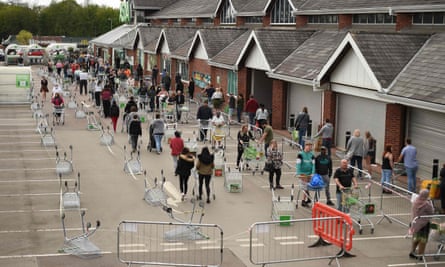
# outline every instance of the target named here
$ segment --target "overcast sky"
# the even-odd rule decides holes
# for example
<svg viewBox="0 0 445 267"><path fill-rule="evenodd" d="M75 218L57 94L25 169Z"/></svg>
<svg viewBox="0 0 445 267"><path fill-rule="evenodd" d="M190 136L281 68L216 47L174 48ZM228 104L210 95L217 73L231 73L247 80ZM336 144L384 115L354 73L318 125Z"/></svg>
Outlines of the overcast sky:
<svg viewBox="0 0 445 267"><path fill-rule="evenodd" d="M81 5L85 4L86 1L87 1L91 4L96 4L100 6L108 6L114 8L119 8L120 2L120 0L81 0L76 0L77 3ZM50 4L52 0L0 0L2 2L26 3L31 6L41 5L45 5L46 6ZM59 2L62 0L55 0L55 2Z"/></svg>

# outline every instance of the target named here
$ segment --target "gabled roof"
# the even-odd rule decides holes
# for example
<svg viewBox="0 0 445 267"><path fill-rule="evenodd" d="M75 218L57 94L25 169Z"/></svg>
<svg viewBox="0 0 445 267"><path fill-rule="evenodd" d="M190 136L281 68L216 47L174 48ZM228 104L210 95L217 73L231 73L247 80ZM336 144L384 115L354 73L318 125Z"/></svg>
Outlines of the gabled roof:
<svg viewBox="0 0 445 267"><path fill-rule="evenodd" d="M379 91L386 89L404 67L422 46L429 36L425 35L391 34L389 33L348 33L317 77L318 82L323 81L328 78L329 74L333 71L334 67L342 60L346 50L353 49L356 55L357 55L373 81L380 86Z"/></svg>
<svg viewBox="0 0 445 267"><path fill-rule="evenodd" d="M269 77L284 80L291 82L298 82L300 83L305 80L307 84L312 84L312 82L317 76L322 68L327 62L329 58L344 38L347 32L331 31L321 31L315 33L300 46L279 65L270 73L268 73Z"/></svg>
<svg viewBox="0 0 445 267"><path fill-rule="evenodd" d="M425 45L394 81L393 85L389 88L388 93L390 95L436 104L442 105L441 112L445 112L445 85L444 81L445 73L445 33L440 33L432 36Z"/></svg>
<svg viewBox="0 0 445 267"><path fill-rule="evenodd" d="M209 60L209 65L228 69L237 70L238 66L235 64L240 56L241 52L247 41L252 31L247 31L236 39L216 55Z"/></svg>
<svg viewBox="0 0 445 267"><path fill-rule="evenodd" d="M241 60L247 56L249 52L248 50L254 41L263 53L265 58L268 63L270 68L273 69L295 50L298 47L314 33L314 31L298 31L293 29L291 30L280 30L260 29L256 29L251 34L243 49L239 59L237 61L237 65L240 64Z"/></svg>
<svg viewBox="0 0 445 267"><path fill-rule="evenodd" d="M271 0L249 0L245 1L241 0L231 0L236 11L236 15L239 16L264 16L266 13L266 11L271 2Z"/></svg>
<svg viewBox="0 0 445 267"><path fill-rule="evenodd" d="M111 44L111 47L116 48L122 48L129 49L133 49L135 43L138 30L138 26L137 25L127 32L128 33L123 34Z"/></svg>
<svg viewBox="0 0 445 267"><path fill-rule="evenodd" d="M213 57L227 46L235 39L247 31L247 29L225 28L212 28L210 29L201 29L197 31L192 44L193 48L200 40L202 42L205 49L209 58Z"/></svg>
<svg viewBox="0 0 445 267"><path fill-rule="evenodd" d="M144 48L151 43L159 38L162 29L161 27L151 26L142 26L144 27L139 27L139 33L141 37L141 41Z"/></svg>
<svg viewBox="0 0 445 267"><path fill-rule="evenodd" d="M443 11L445 8L445 1L443 0L398 0L317 0L315 1L307 1L303 4L300 7L294 14L306 15L317 14L346 14L369 13L384 13L413 12L411 11L420 12L434 12Z"/></svg>
<svg viewBox="0 0 445 267"><path fill-rule="evenodd" d="M166 19L189 18L211 18L215 17L218 1L219 0L204 0L206 1L198 0L178 0L158 11L146 17L152 19Z"/></svg>
<svg viewBox="0 0 445 267"><path fill-rule="evenodd" d="M136 10L148 10L146 9L153 10L159 10L167 6L176 1L177 0L133 0L133 5Z"/></svg>
<svg viewBox="0 0 445 267"><path fill-rule="evenodd" d="M165 39L168 43L169 48L171 53L172 52L176 50L176 49L187 41L191 39L192 39L195 34L197 29L193 27L168 27L163 29L162 33L165 37Z"/></svg>
<svg viewBox="0 0 445 267"><path fill-rule="evenodd" d="M110 31L91 40L90 43L92 43L101 46L109 47L113 47L113 44L123 36L134 30L137 27L134 25L123 24L118 27L113 29Z"/></svg>
<svg viewBox="0 0 445 267"><path fill-rule="evenodd" d="M178 47L178 48L171 53L171 57L174 58L176 58L182 60L189 60L189 56L191 52L193 42L193 38L191 38Z"/></svg>

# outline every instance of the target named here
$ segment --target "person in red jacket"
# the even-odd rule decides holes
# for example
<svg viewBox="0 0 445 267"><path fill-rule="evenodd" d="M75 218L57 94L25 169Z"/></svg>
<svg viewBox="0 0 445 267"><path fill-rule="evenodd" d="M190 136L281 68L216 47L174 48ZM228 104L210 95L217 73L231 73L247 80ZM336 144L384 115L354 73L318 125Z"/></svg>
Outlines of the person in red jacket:
<svg viewBox="0 0 445 267"><path fill-rule="evenodd" d="M177 167L178 158L182 151L184 147L184 143L182 137L181 139L181 134L179 131L175 131L174 135L176 136L170 140L171 155L172 155L174 165L175 175L177 175L176 171Z"/></svg>
<svg viewBox="0 0 445 267"><path fill-rule="evenodd" d="M253 95L250 95L250 99L247 101L246 105L245 110L248 114L249 118L249 124L254 125L255 125L255 118L256 112L259 107L259 105Z"/></svg>

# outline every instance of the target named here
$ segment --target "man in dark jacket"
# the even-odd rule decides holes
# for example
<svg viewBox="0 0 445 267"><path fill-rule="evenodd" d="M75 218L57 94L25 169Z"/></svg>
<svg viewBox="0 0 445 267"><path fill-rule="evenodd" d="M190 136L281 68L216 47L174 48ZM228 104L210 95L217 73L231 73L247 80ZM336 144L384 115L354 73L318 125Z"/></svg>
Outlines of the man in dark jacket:
<svg viewBox="0 0 445 267"><path fill-rule="evenodd" d="M319 174L322 177L325 184L325 192L327 201L327 205L332 206L334 206L334 204L331 200L329 183L330 178L332 174L332 161L328 154L327 153L327 148L323 146L320 153L315 159L315 173Z"/></svg>
<svg viewBox="0 0 445 267"><path fill-rule="evenodd" d="M203 104L198 109L197 114L197 118L200 122L200 141L204 141L206 137L209 126L209 121L212 119L213 115L212 110L208 105L208 100L205 100Z"/></svg>
<svg viewBox="0 0 445 267"><path fill-rule="evenodd" d="M129 133L133 152L136 152L137 149L138 139L142 134L141 122L137 114L134 114L131 119L130 117L129 129Z"/></svg>
<svg viewBox="0 0 445 267"><path fill-rule="evenodd" d="M181 114L182 108L184 105L185 101L185 97L183 93L182 94L182 90L178 90L177 92L176 99L176 107L177 117L177 121L180 121L181 119Z"/></svg>

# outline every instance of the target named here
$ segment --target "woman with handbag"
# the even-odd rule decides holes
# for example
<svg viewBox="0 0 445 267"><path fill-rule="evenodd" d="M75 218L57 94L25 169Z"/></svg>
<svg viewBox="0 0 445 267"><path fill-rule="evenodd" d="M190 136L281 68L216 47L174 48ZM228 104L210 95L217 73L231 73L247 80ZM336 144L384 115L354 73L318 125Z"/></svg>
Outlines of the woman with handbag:
<svg viewBox="0 0 445 267"><path fill-rule="evenodd" d="M274 174L276 174L275 189L283 189L283 188L280 184L281 173L281 169L283 162L282 154L278 149L277 145L277 141L274 139L272 139L268 148L267 153L267 159L265 169L269 172L269 176L270 190L274 189L273 182L273 178Z"/></svg>

